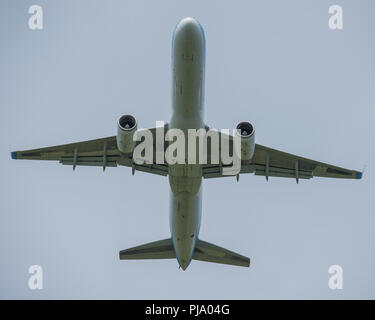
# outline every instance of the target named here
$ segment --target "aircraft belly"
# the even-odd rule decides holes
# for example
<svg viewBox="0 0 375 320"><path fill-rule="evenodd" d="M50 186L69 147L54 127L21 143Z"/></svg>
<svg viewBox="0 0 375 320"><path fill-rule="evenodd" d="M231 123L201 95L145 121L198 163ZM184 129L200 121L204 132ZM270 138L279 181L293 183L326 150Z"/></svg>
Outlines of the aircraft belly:
<svg viewBox="0 0 375 320"><path fill-rule="evenodd" d="M186 128L198 128L202 126L202 121L198 122L194 120L202 119L204 93L204 74L205 52L205 44L204 35L200 26L196 21L187 19L179 24L176 28L173 40L172 54L173 82L172 94L173 112L171 122L176 124L176 129L182 126ZM193 124L190 123L192 120Z"/></svg>
<svg viewBox="0 0 375 320"><path fill-rule="evenodd" d="M171 119L168 125L168 129L181 129L185 135L185 150L187 145L188 129L199 129L205 127L203 119L204 66L205 60L205 41L202 28L196 20L189 18L185 18L177 26L173 37L172 54L172 86L172 102L173 110ZM178 164L170 165L168 171L171 192L170 215L170 222L172 241L177 258L181 267L185 270L192 258L195 246L197 242L200 225L201 211L202 167L198 164L187 164L187 152L185 152L185 164Z"/></svg>
<svg viewBox="0 0 375 320"><path fill-rule="evenodd" d="M184 270L187 267L191 260L198 237L200 225L201 211L201 187L198 192L194 194L185 191L171 194L171 214L170 219L172 240L176 255L180 265Z"/></svg>

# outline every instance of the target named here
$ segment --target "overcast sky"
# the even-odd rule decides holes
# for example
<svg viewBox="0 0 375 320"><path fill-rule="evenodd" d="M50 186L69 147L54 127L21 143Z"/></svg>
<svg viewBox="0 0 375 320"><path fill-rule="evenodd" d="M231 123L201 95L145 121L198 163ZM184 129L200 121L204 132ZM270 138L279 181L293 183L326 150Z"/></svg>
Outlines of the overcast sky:
<svg viewBox="0 0 375 320"><path fill-rule="evenodd" d="M375 298L374 171L375 38L374 1L289 1L114 1L1 0L0 5L0 214L0 298L45 299L61 298L168 299L206 299L311 298L316 299ZM173 28L185 16L197 17L205 30L207 44L205 118L208 125L218 128L233 128L239 121L250 121L256 127L256 142L277 149L356 170L367 168L362 180L340 180L317 178L302 181L297 185L294 179L271 178L267 184L263 176L242 175L238 184L234 178L203 181L203 208L200 238L252 258L250 269L193 260L186 272L179 270L177 260L119 261L118 250L169 237L169 186L167 178L137 172L134 177L127 167L108 168L78 167L74 173L71 167L54 162L10 160L10 151L49 146L115 135L117 118L123 114L133 114L141 127L154 127L156 120L168 121L171 114L171 44ZM328 9L331 4L341 4L344 14L344 30L330 30ZM44 30L30 30L28 8L34 4L42 6L44 14ZM30 290L28 268L32 265L41 265L44 273L43 290ZM331 290L328 286L330 265L340 265L343 269L343 290Z"/></svg>

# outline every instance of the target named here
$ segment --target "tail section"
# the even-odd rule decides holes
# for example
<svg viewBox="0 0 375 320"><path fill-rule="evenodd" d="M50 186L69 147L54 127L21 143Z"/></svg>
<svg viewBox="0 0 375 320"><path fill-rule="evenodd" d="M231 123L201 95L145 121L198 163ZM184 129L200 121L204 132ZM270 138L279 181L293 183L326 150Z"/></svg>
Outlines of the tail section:
<svg viewBox="0 0 375 320"><path fill-rule="evenodd" d="M212 244L201 240L198 240L192 259L197 260L225 264L238 266L249 267L250 263L250 259L249 258L228 250Z"/></svg>
<svg viewBox="0 0 375 320"><path fill-rule="evenodd" d="M157 241L134 247L120 251L119 255L121 260L138 259L171 259L176 258L171 238Z"/></svg>
<svg viewBox="0 0 375 320"><path fill-rule="evenodd" d="M204 241L198 240L194 251L192 257L193 260L197 260L238 266L249 267L250 263L250 259L249 258L228 250ZM156 241L145 244L120 251L119 255L121 260L144 259L172 259L177 257L173 246L172 239L167 239Z"/></svg>

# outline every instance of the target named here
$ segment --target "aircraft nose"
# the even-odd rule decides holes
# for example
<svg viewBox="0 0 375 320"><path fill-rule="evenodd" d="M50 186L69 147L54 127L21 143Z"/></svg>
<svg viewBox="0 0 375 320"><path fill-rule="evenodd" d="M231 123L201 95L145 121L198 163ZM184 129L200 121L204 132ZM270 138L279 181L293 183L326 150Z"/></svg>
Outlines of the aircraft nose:
<svg viewBox="0 0 375 320"><path fill-rule="evenodd" d="M181 28L190 29L188 28L193 29L197 27L199 28L199 24L197 20L191 17L188 17L184 18L179 22L178 27Z"/></svg>
<svg viewBox="0 0 375 320"><path fill-rule="evenodd" d="M200 24L199 23L196 19L190 17L186 17L179 22L177 26L177 31L181 34L189 35L193 36L202 35L202 31L203 32Z"/></svg>

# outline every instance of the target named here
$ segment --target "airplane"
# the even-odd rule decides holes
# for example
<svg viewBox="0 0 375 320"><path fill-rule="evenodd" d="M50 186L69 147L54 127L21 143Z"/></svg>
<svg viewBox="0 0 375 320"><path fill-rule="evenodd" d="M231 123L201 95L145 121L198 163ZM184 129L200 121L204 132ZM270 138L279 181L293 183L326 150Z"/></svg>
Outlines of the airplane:
<svg viewBox="0 0 375 320"><path fill-rule="evenodd" d="M220 159L219 163L195 164L172 164L155 162L138 164L133 157L135 147L140 143L134 141L134 135L137 131L137 119L131 115L122 115L117 124L117 135L98 139L37 149L11 152L11 158L16 159L45 160L57 160L64 165L71 165L74 169L78 166L95 166L102 167L104 172L106 167L126 166L132 169L132 173L139 171L162 176L168 176L170 187L170 230L171 234L169 238L119 251L120 260L141 259L177 259L180 268L185 271L193 259L197 260L237 266L250 267L250 258L199 239L200 224L202 209L202 180L207 179L225 177L222 170L227 166ZM174 29L172 40L172 113L169 123L165 124L165 129L176 128L185 132L189 129L209 129L204 120L203 112L204 107L205 53L205 33L200 23L193 18L188 17L181 20ZM237 128L241 141L242 154L240 171L231 177L239 178L240 174L252 173L266 178L273 177L291 178L297 180L318 177L353 179L362 179L362 172L351 170L312 160L280 151L255 143L255 130L251 122L240 122ZM154 148L158 143L155 137L158 128L151 128ZM155 160L156 147L152 152ZM232 141L234 137L230 136L228 140Z"/></svg>

